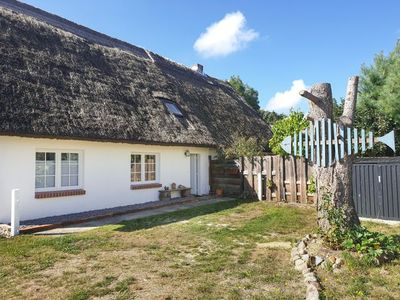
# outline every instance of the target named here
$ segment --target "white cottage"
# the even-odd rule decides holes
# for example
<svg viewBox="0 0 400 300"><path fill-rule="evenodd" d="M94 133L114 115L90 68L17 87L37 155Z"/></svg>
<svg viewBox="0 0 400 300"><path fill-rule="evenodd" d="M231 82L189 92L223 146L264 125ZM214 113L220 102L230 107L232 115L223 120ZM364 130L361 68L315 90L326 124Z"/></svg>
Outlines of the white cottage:
<svg viewBox="0 0 400 300"><path fill-rule="evenodd" d="M157 200L161 188L174 182L192 188L192 193L198 195L209 194L209 156L214 155L217 148L229 145L236 135L255 136L265 141L272 135L270 129L259 116L227 83L204 74L201 66L191 69L166 59L154 53L94 31L17 1L0 0L0 223L10 223L10 195L13 188L20 188L21 219L25 220L140 203Z"/></svg>

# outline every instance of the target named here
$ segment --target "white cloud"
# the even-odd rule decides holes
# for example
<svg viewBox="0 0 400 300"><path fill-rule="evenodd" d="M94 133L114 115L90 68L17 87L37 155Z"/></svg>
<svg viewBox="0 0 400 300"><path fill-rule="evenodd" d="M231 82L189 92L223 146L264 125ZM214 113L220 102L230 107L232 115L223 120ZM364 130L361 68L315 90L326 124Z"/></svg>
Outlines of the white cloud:
<svg viewBox="0 0 400 300"><path fill-rule="evenodd" d="M299 104L302 98L299 94L300 91L306 89L306 85L302 79L298 79L293 81L291 87L287 90L282 92L278 92L268 101L266 109L270 111L280 111L287 110L294 107Z"/></svg>
<svg viewBox="0 0 400 300"><path fill-rule="evenodd" d="M248 29L245 27L246 23L246 17L239 11L237 12L226 14L224 18L208 27L195 42L193 48L199 53L205 57L212 57L225 56L243 48L250 42L257 38L260 35L252 29Z"/></svg>

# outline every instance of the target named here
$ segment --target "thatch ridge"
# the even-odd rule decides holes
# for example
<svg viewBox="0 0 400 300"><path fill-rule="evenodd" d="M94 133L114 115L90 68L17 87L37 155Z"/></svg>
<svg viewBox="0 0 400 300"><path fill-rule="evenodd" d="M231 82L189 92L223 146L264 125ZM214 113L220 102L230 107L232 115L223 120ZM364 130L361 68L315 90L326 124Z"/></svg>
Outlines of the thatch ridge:
<svg viewBox="0 0 400 300"><path fill-rule="evenodd" d="M137 143L212 146L222 146L230 144L235 136L239 134L257 137L262 140L266 140L272 135L269 126L264 123L259 116L227 83L206 75L202 75L150 51L151 59L144 49L132 45L125 47L115 46L122 41L115 40L111 47L91 40L49 24L33 16L16 12L9 4L6 9L4 3L20 6L19 2L0 0L0 134L26 136ZM181 119L170 115L160 100L154 96L154 91L166 94L182 108L185 117ZM23 4L24 12L29 11L29 5ZM100 33L103 40L112 39ZM82 32L84 27L75 24ZM40 10L34 9L35 14L40 14ZM58 22L65 20L56 16Z"/></svg>

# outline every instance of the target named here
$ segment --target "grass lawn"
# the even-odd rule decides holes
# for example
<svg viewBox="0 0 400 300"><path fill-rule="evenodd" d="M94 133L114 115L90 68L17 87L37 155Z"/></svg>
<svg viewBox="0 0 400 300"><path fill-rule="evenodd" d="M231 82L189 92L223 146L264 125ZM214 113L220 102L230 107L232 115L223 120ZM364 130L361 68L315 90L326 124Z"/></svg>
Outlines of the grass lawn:
<svg viewBox="0 0 400 300"><path fill-rule="evenodd" d="M295 271L289 261L290 249L281 248L277 243L271 248L273 242L295 242L307 233L314 232L316 219L314 208L271 204L273 203L230 201L161 215L104 227L83 233L58 237L20 236L14 239L0 239L0 299L222 299L304 299L305 290L301 274ZM398 295L400 277L399 262L379 268L361 266L357 260L348 258L341 274L320 273L327 298L350 298L368 296L386 299ZM370 225L380 230L394 231L383 225Z"/></svg>
<svg viewBox="0 0 400 300"><path fill-rule="evenodd" d="M0 299L134 299L240 299L244 298L261 299L302 299L305 291L300 274L294 271L289 261L290 249L270 249L265 247L265 243L276 241L283 242L293 242L314 229L315 217L313 208L296 208L292 206L281 206L257 202L249 203L231 201L142 219L104 227L84 233L58 237L22 236L10 240L0 239Z"/></svg>

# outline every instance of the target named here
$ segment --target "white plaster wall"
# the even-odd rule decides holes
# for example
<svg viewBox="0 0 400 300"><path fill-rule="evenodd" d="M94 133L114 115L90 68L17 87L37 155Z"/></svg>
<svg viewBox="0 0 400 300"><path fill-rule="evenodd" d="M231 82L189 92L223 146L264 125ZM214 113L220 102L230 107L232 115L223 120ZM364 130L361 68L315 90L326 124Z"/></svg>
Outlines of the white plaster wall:
<svg viewBox="0 0 400 300"><path fill-rule="evenodd" d="M173 182L190 187L190 158L184 155L185 150L200 154L200 188L202 194L209 194L209 185L208 156L215 152L211 149L196 147L136 145L117 143L107 143L67 140L43 139L0 136L0 223L10 223L10 206L11 190L19 187L21 198L21 219L23 220L85 211L146 202L158 200L158 188L141 190L130 190L130 153L159 153L159 182L163 185L169 185ZM55 198L39 199L34 199L35 187L35 153L38 149L59 150L78 150L83 152L83 187L86 191L86 195Z"/></svg>

